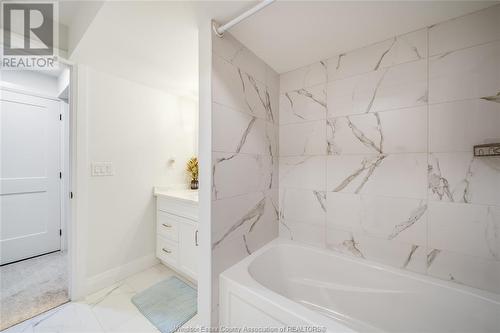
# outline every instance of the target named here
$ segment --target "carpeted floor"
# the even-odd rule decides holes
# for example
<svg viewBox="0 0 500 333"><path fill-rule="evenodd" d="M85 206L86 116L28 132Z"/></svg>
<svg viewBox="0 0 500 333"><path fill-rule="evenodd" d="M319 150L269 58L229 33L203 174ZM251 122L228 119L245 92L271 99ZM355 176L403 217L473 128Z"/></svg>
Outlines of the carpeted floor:
<svg viewBox="0 0 500 333"><path fill-rule="evenodd" d="M54 253L0 267L0 330L4 329L62 304L68 301L68 292L67 253L63 252Z"/></svg>

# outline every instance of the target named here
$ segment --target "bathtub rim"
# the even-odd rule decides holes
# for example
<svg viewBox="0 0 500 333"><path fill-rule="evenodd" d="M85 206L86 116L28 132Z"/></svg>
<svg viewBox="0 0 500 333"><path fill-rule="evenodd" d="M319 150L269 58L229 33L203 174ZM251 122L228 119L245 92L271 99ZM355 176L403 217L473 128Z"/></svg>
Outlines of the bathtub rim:
<svg viewBox="0 0 500 333"><path fill-rule="evenodd" d="M240 299L244 299L247 304L258 308L269 315L276 320L281 322L281 318L277 319L275 313L268 314L276 309L309 325L322 326L327 328L326 332L358 333L358 331L341 322L337 322L318 313L298 303L267 288L259 283L254 279L250 275L246 269L242 269L236 264L222 273L219 278L219 305L225 304L226 298L232 294ZM228 315L229 309L219 306L219 321L219 325L227 326ZM382 332L370 327L373 333ZM264 310L272 309L268 312ZM237 269L232 270L233 266Z"/></svg>
<svg viewBox="0 0 500 333"><path fill-rule="evenodd" d="M318 253L323 254L372 268L377 269L408 278L450 289L500 305L500 294L462 284L445 280L431 276L407 270L365 259L359 258L345 254L334 249L322 248L278 237L270 242L260 249L248 257L243 260L252 259L248 260L246 265L249 275L253 278L248 270L250 265L257 257L274 248L281 246L287 246L298 247L313 251ZM266 288L263 284L262 287Z"/></svg>
<svg viewBox="0 0 500 333"><path fill-rule="evenodd" d="M344 315L347 319L345 323L339 322L332 328L331 323L332 319L326 317L266 287L256 280L249 272L249 267L254 260L268 251L277 247L292 247L299 248L340 259L349 261L366 267L373 268L422 282L452 290L466 295L484 300L500 306L500 294L495 293L467 286L425 275L401 269L364 259L353 257L332 249L322 248L278 237L265 245L261 248L239 262L224 271L220 275L220 302L222 302L223 292L223 283L227 283L233 287L244 291L284 311L292 313L300 319L318 325L323 325L329 329L342 329L346 332L355 332L357 328L353 328L353 323L358 323L362 326L377 331L375 327L370 326L353 318Z"/></svg>

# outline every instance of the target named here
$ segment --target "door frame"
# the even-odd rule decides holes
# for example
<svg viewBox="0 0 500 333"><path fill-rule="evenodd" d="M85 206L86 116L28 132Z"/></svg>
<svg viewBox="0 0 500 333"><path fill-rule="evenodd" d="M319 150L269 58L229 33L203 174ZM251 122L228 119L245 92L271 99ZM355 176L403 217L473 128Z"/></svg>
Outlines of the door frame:
<svg viewBox="0 0 500 333"><path fill-rule="evenodd" d="M67 240L69 284L69 300L73 301L81 299L86 296L86 268L87 230L83 224L86 220L87 212L87 199L88 187L86 178L88 173L87 142L87 131L85 89L86 83L82 80L87 76L79 73L84 71L81 66L67 59L59 57L59 62L65 64L70 69L69 100L69 173L67 180L68 181L69 197L68 203Z"/></svg>
<svg viewBox="0 0 500 333"><path fill-rule="evenodd" d="M68 160L66 184L61 184L61 198L69 211L64 215L61 209L61 223L65 223L65 240L68 253L68 283L69 301L78 300L86 295L85 281L86 271L85 267L86 239L86 229L81 221L86 221L87 195L86 177L87 173L87 150L86 103L85 98L79 98L79 88L85 88L85 84L79 83L79 72L84 72L77 64L59 56L57 61L67 66L70 72L68 118L66 127L69 132L69 142L63 143L68 145L69 156L65 156ZM19 86L6 83L1 83L0 88L4 90L33 95L44 98L57 99L52 96L47 96ZM83 96L86 90L82 89ZM80 77L85 78L85 74ZM65 130L62 126L61 131Z"/></svg>
<svg viewBox="0 0 500 333"><path fill-rule="evenodd" d="M89 164L88 159L87 94L87 71L86 66L75 63L65 58L59 57L59 62L64 64L70 69L69 100L69 165L68 186L70 193L68 208L69 209L67 225L67 246L69 262L68 270L69 274L69 301L75 301L83 298L87 295L86 274L87 231L86 223L88 215L88 184Z"/></svg>

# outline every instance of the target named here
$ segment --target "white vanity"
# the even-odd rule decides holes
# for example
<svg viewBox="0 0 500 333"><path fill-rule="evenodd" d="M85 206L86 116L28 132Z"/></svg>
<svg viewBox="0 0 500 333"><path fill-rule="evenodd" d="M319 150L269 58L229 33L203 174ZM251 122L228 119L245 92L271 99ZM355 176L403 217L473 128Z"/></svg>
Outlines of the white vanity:
<svg viewBox="0 0 500 333"><path fill-rule="evenodd" d="M171 189L155 188L153 193L156 197L157 220L156 255L164 264L181 274L196 282L197 278L198 254L199 249L198 242L198 192L193 190L175 190Z"/></svg>

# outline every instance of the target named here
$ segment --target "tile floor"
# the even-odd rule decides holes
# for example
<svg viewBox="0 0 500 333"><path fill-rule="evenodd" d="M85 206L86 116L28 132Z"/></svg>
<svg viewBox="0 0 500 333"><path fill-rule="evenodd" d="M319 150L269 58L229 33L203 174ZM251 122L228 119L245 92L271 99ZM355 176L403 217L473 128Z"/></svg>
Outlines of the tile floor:
<svg viewBox="0 0 500 333"><path fill-rule="evenodd" d="M87 297L82 301L68 303L8 329L1 333L56 333L79 332L83 333L106 332L159 332L137 309L131 302L131 297L137 293L170 276L176 274L161 263L151 268L130 277L112 286L97 292ZM197 326L197 315L183 326L183 328Z"/></svg>
<svg viewBox="0 0 500 333"><path fill-rule="evenodd" d="M56 252L53 253L7 265L0 267L0 330L4 329L67 302L68 298L67 252Z"/></svg>

